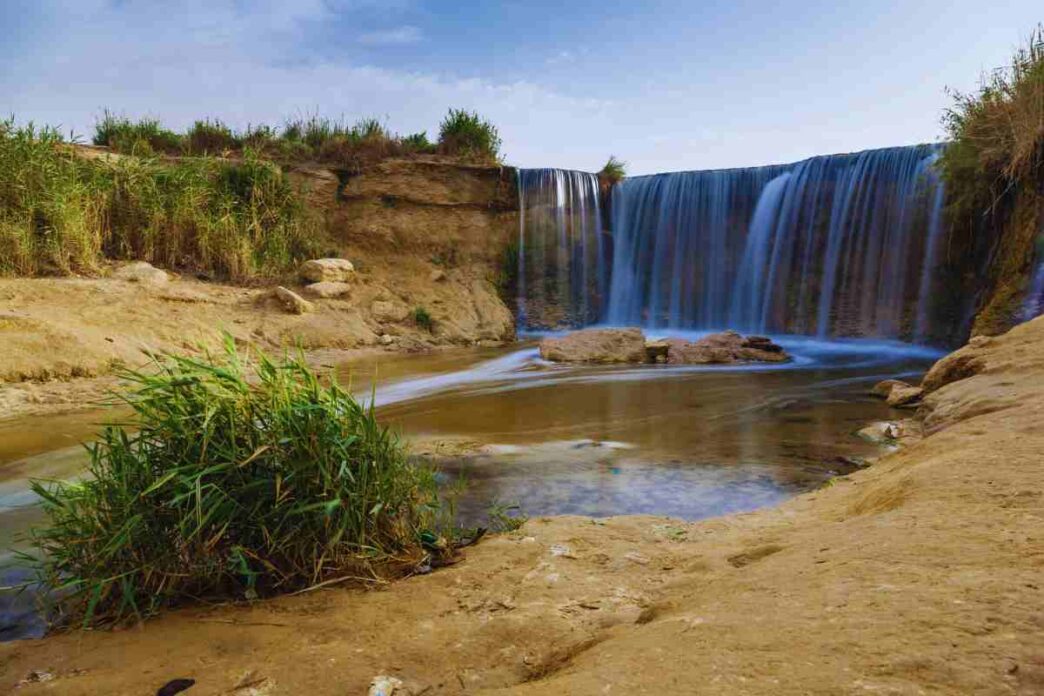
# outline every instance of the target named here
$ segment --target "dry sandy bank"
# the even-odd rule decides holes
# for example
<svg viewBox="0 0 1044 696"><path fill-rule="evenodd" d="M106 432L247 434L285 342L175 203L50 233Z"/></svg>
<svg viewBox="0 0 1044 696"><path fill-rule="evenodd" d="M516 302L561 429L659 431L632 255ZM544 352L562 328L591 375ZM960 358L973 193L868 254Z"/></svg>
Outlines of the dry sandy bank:
<svg viewBox="0 0 1044 696"><path fill-rule="evenodd" d="M648 517L532 520L521 531L480 543L458 566L369 591L334 589L249 606L183 610L119 633L76 633L0 646L0 689L8 689L34 669L54 674L54 681L22 686L18 694L147 694L177 676L198 680L188 694L362 694L375 674L396 674L417 693L633 694L648 693L753 694L1044 694L1044 318L962 349L932 370L932 391L922 412L929 436L870 468L773 509L690 524Z"/></svg>

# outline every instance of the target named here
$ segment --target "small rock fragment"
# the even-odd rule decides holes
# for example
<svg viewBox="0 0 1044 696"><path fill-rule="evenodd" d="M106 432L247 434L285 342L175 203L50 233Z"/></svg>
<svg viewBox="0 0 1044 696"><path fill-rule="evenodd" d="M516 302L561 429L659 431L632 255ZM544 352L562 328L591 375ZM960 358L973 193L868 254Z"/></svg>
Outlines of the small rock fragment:
<svg viewBox="0 0 1044 696"><path fill-rule="evenodd" d="M909 388L911 385L903 381L894 379L886 379L874 385L870 393L873 396L884 399L888 398L895 387L900 387Z"/></svg>
<svg viewBox="0 0 1044 696"><path fill-rule="evenodd" d="M350 293L351 287L348 283L335 281L321 281L309 285L304 288L303 292L308 295L313 297L325 299L341 297Z"/></svg>
<svg viewBox="0 0 1044 696"><path fill-rule="evenodd" d="M445 272L441 269L435 269L430 273L429 280L432 282L441 282L445 280L446 276Z"/></svg>
<svg viewBox="0 0 1044 696"><path fill-rule="evenodd" d="M404 696L405 692L403 681L395 677L383 675L379 675L372 679L367 696Z"/></svg>
<svg viewBox="0 0 1044 696"><path fill-rule="evenodd" d="M887 398L887 404L892 407L908 407L915 406L920 400L923 394L923 389L920 387L916 387L908 386L894 386L891 390Z"/></svg>
<svg viewBox="0 0 1044 696"><path fill-rule="evenodd" d="M299 274L303 280L313 283L326 281L341 282L348 280L354 271L354 265L346 259L338 258L323 258L310 260L303 263L299 269Z"/></svg>
<svg viewBox="0 0 1044 696"><path fill-rule="evenodd" d="M146 262L142 261L138 261L123 265L113 272L113 277L122 280L130 282L136 282L144 284L157 284L166 283L169 279L168 274Z"/></svg>
<svg viewBox="0 0 1044 696"><path fill-rule="evenodd" d="M284 287L280 286L275 289L275 295L283 304L287 311L297 314L302 314L314 311L315 305L299 296L299 295Z"/></svg>

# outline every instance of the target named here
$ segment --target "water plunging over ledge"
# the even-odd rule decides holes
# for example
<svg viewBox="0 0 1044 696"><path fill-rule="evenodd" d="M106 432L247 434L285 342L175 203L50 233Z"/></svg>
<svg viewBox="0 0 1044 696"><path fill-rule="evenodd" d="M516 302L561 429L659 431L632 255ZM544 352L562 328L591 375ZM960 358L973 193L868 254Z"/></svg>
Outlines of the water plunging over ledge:
<svg viewBox="0 0 1044 696"><path fill-rule="evenodd" d="M945 190L933 166L943 145L919 145L817 157L787 165L660 174L627 179L612 188L609 216L604 216L595 175L557 170L520 170L519 311L520 327L605 323L701 330L728 328L751 332L836 336L872 336L924 342L950 329L936 326L937 266L946 231L942 213ZM608 217L609 230L600 230L603 217Z"/></svg>

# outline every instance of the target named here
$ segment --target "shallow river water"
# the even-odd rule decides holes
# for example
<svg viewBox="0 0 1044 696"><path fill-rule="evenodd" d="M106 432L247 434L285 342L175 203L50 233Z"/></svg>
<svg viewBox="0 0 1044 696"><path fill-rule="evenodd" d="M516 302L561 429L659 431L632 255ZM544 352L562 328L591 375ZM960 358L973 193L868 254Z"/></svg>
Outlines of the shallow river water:
<svg viewBox="0 0 1044 696"><path fill-rule="evenodd" d="M480 522L491 502L518 503L526 515L579 514L598 516L644 513L695 519L774 504L853 468L852 463L881 451L853 434L867 422L898 416L867 392L874 381L899 375L918 376L938 354L928 349L890 342L834 341L776 337L795 358L788 364L729 366L575 366L542 362L533 342L501 348L455 350L423 355L374 355L335 367L339 378L365 399L375 398L380 417L410 438L422 441L473 442L483 446L479 454L440 457L440 467L447 481L463 476L467 484L459 505L463 522ZM102 423L120 414L98 410L67 415L0 421L0 550L20 546L19 537L39 517L27 479L76 477L86 459L82 445ZM0 639L39 632L23 601L0 594ZM17 581L20 573L0 570L0 585Z"/></svg>

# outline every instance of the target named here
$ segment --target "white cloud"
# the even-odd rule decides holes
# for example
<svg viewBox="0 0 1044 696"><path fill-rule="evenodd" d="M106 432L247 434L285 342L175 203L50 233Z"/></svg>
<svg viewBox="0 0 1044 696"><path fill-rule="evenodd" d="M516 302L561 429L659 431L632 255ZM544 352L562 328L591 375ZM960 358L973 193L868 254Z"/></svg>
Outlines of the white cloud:
<svg viewBox="0 0 1044 696"><path fill-rule="evenodd" d="M358 37L358 42L364 45L373 46L388 46L412 44L421 41L423 37L420 29L414 26L407 25L385 30L364 33Z"/></svg>

